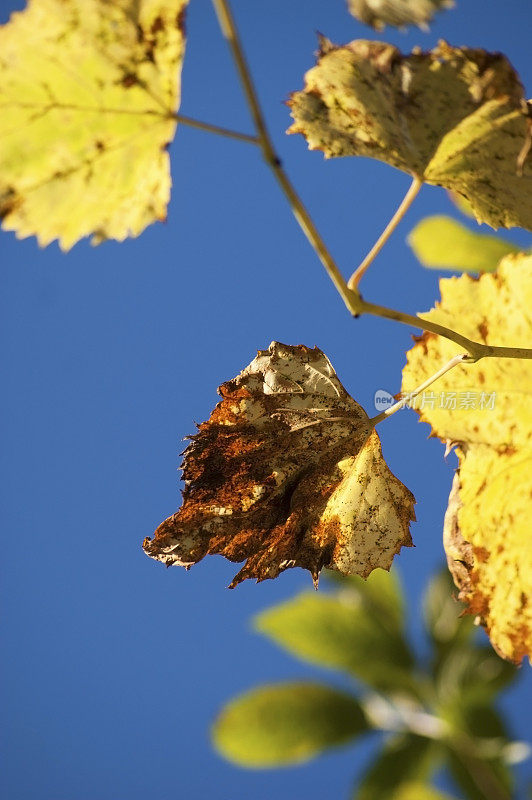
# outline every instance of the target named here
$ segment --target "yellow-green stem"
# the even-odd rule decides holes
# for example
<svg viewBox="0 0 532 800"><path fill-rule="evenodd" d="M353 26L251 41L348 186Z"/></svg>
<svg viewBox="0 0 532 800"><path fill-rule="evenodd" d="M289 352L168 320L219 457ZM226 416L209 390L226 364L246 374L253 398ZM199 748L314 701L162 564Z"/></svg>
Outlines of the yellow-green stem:
<svg viewBox="0 0 532 800"><path fill-rule="evenodd" d="M352 275L348 282L348 289L356 290L362 278L371 264L382 249L397 227L414 201L420 190L423 185L423 180L415 175L410 186L399 206L382 233L364 259Z"/></svg>

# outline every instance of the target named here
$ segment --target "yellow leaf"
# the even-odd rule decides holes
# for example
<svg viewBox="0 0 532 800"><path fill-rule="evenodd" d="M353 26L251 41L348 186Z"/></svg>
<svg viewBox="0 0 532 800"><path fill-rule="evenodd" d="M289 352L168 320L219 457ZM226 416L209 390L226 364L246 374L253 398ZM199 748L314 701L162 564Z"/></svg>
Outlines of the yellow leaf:
<svg viewBox="0 0 532 800"><path fill-rule="evenodd" d="M466 216L474 219L475 215L470 203L466 198L460 195L455 192L449 191L448 194L450 198L456 207Z"/></svg>
<svg viewBox="0 0 532 800"><path fill-rule="evenodd" d="M496 235L475 232L453 219L444 215L435 215L421 220L409 235L408 242L420 262L426 267L468 272L480 273L494 271L502 257L513 252L519 252L519 248L511 242Z"/></svg>
<svg viewBox="0 0 532 800"><path fill-rule="evenodd" d="M361 155L378 159L420 178L430 184L441 185L466 197L472 205L476 218L495 227L519 226L532 229L532 171L529 161L522 164L530 136L530 126L522 87L513 68L504 56L477 49L456 48L442 42L432 51L404 56L393 46L385 43L358 40L340 48L323 39L318 65L305 74L305 90L293 94L289 102L294 122L288 133L303 133L311 149L320 149L329 157Z"/></svg>
<svg viewBox="0 0 532 800"><path fill-rule="evenodd" d="M316 583L321 569L327 567L348 574L367 576L377 567L388 569L402 546L411 546L409 523L414 517L414 497L388 469L381 453L380 442L365 411L347 393L326 356L319 349L273 343L236 377L219 388L222 399L185 451L183 475L186 484L182 508L159 526L153 539L144 540L145 553L167 565L191 566L209 553L218 553L235 562L248 560L231 584L231 588L246 578L271 579L287 568L298 566L309 569Z"/></svg>
<svg viewBox="0 0 532 800"><path fill-rule="evenodd" d="M0 30L0 210L5 230L14 230L20 238L36 235L42 247L57 238L65 251L83 237L92 234L94 243L107 238L122 239L140 234L149 223L165 219L171 184L167 146L174 138L179 97L179 73L184 51L183 16L188 0L30 0L25 11L17 13Z"/></svg>
<svg viewBox="0 0 532 800"><path fill-rule="evenodd" d="M455 479L445 523L445 546L450 568L463 600L486 627L496 651L510 660L520 661L525 654L532 655L532 549L530 543L530 518L532 514L532 364L529 360L485 358L474 364L459 366L440 379L429 399L422 395L419 410L421 419L431 425L433 434L448 442L458 443L459 470ZM483 275L477 280L464 276L440 281L442 301L423 317L455 329L470 338L497 345L518 346L530 342L532 335L532 257L523 254L504 257L496 273ZM456 344L426 332L408 354L408 361L403 373L403 392L410 391L456 352Z"/></svg>
<svg viewBox="0 0 532 800"><path fill-rule="evenodd" d="M420 781L408 782L399 788L390 795L389 800L454 800L451 796L427 784Z"/></svg>
<svg viewBox="0 0 532 800"><path fill-rule="evenodd" d="M532 543L530 535L530 518L532 506L532 449L499 451L487 445L476 445L459 452L460 467L455 479L455 492L458 496L458 503L450 503L444 528L447 557L451 572L461 591L461 598L468 602L470 611L486 623L493 646L500 655L518 663L526 655L532 655ZM451 531L457 532L451 539ZM469 562L469 570L463 566Z"/></svg>
<svg viewBox="0 0 532 800"><path fill-rule="evenodd" d="M424 28L439 8L451 8L454 4L453 0L348 0L348 6L350 11L358 20L373 27L378 30L382 30L387 24L399 27L414 24Z"/></svg>

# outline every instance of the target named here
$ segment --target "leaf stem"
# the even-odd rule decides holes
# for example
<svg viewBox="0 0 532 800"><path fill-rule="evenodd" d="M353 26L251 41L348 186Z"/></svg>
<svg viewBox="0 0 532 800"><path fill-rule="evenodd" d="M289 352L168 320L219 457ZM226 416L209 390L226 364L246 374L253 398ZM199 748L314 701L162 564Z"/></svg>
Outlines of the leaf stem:
<svg viewBox="0 0 532 800"><path fill-rule="evenodd" d="M434 322L424 319L418 315L413 315L368 302L353 292L352 299L352 313L358 315L366 313L400 322L444 337L463 347L475 361L485 357L498 357L528 359L532 359L532 349L515 347L494 346L474 341L453 330Z"/></svg>
<svg viewBox="0 0 532 800"><path fill-rule="evenodd" d="M390 319L443 336L464 348L475 361L484 357L532 358L532 349L503 347L497 347L473 341L450 329L419 317L384 307L364 300L357 290L356 285L361 276L361 268L367 269L370 257L374 258L389 237L408 209L422 185L421 179L415 176L405 197L385 230L372 250L350 280L348 285L307 210L288 177L276 152L266 126L265 120L244 54L237 28L228 0L212 0L222 33L228 42L257 133L257 137L246 137L246 141L252 141L260 146L264 159L271 170L285 195L297 221L322 263L349 311L355 317L365 313ZM217 126L204 127L205 131Z"/></svg>
<svg viewBox="0 0 532 800"><path fill-rule="evenodd" d="M348 282L348 287L352 290L356 290L362 278L371 264L382 249L397 227L403 218L415 199L423 185L423 181L419 176L414 176L411 184L403 199L382 233L364 259L353 273Z"/></svg>
<svg viewBox="0 0 532 800"><path fill-rule="evenodd" d="M347 307L351 311L351 293L335 261L318 231L309 213L301 200L283 168L281 161L276 152L266 126L264 117L245 57L236 25L228 0L212 0L222 32L228 42L257 133L258 144L261 148L265 161L272 171L287 199L294 215L301 228L320 259L328 274Z"/></svg>
<svg viewBox="0 0 532 800"><path fill-rule="evenodd" d="M259 140L257 136L250 135L205 122L180 114L176 114L175 119L181 124L211 133L249 143L259 145Z"/></svg>
<svg viewBox="0 0 532 800"><path fill-rule="evenodd" d="M494 770L480 758L475 755L474 751L469 742L469 737L460 737L458 742L449 741L449 746L453 751L456 759L460 762L486 800L511 800L511 795L507 788L503 785Z"/></svg>
<svg viewBox="0 0 532 800"><path fill-rule="evenodd" d="M374 426L388 417L397 412L434 382L450 370L459 364L472 359L469 354L461 353L452 358L435 373L423 382L412 391L407 393L397 402L378 415L369 420Z"/></svg>

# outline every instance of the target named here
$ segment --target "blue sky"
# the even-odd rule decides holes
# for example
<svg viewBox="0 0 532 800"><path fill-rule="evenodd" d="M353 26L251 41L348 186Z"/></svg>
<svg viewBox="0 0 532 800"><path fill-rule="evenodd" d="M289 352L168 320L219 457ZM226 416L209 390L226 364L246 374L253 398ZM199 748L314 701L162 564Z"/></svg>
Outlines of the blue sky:
<svg viewBox="0 0 532 800"><path fill-rule="evenodd" d="M139 239L93 247L83 241L65 256L55 245L40 251L33 239L19 241L11 234L1 234L2 413L4 445L1 455L5 541L2 574L4 663L2 795L13 800L175 800L318 797L345 798L369 751L358 746L323 758L309 766L267 773L242 771L225 763L210 748L207 727L228 697L261 681L321 675L290 658L250 631L250 616L310 585L309 575L292 569L276 580L226 589L236 567L214 556L188 572L164 568L143 555L140 541L179 505L178 466L182 440L214 407L217 385L233 376L273 339L324 349L349 392L371 413L375 389L397 390L412 331L391 322L367 318L351 321L254 147L180 126L171 149L173 188L167 223L151 226ZM405 192L409 176L366 158L325 162L320 153L309 153L302 138L283 135L291 119L283 102L313 63L317 29L338 43L357 38L384 38L404 48L433 46L439 39L506 52L528 87L532 87L529 3L458 0L457 9L437 16L430 33L386 31L381 37L348 16L343 0L233 1L233 5L275 142L288 171L347 276L369 248ZM420 601L427 579L442 562L441 529L454 463L410 410L380 426L384 452L391 469L416 495L418 521L412 528L415 546L397 559L408 590L414 635L420 643ZM181 111L186 115L251 132L251 123L209 0L191 0ZM431 213L455 213L443 190L427 187L363 283L366 298L412 312L428 309L438 295L438 274L419 267L404 240L416 221ZM524 666L520 684L502 699L518 738L531 738L530 721L522 713L532 696L530 669ZM2 21L23 4L1 0ZM513 241L530 246L530 234L513 230Z"/></svg>

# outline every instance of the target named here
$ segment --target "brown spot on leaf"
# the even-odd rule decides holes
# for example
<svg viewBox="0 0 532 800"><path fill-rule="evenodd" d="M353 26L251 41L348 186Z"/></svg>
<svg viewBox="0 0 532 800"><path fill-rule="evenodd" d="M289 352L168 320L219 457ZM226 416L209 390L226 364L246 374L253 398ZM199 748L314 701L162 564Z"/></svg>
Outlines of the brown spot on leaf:
<svg viewBox="0 0 532 800"><path fill-rule="evenodd" d="M137 84L138 80L137 76L133 73L126 73L123 77L120 82L123 87L129 88Z"/></svg>
<svg viewBox="0 0 532 800"><path fill-rule="evenodd" d="M488 550L484 547L474 547L473 549L476 561L483 563L489 559L490 554Z"/></svg>
<svg viewBox="0 0 532 800"><path fill-rule="evenodd" d="M151 26L151 34L155 36L160 31L164 30L164 22L161 16L157 16ZM181 12L184 13L184 8Z"/></svg>

